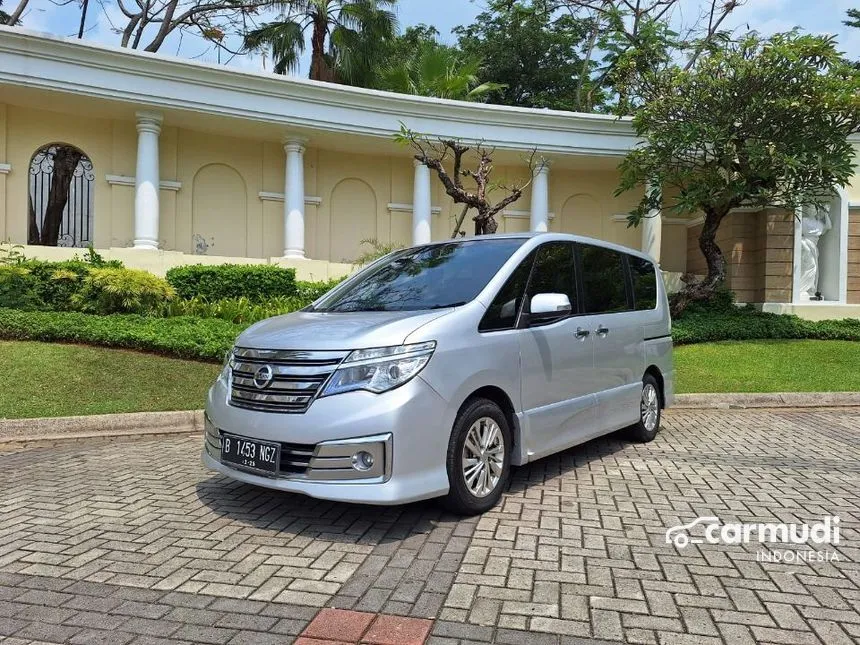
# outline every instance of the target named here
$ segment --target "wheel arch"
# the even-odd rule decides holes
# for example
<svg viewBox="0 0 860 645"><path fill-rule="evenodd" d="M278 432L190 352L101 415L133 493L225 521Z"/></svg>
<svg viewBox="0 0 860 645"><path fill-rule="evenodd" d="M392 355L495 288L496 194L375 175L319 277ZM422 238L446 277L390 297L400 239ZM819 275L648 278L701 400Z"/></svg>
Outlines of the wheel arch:
<svg viewBox="0 0 860 645"><path fill-rule="evenodd" d="M646 375L650 375L654 377L658 384L658 390L661 409L665 409L666 405L665 396L665 383L663 375L660 369L656 365L652 364L646 368L642 378Z"/></svg>
<svg viewBox="0 0 860 645"><path fill-rule="evenodd" d="M489 400L497 404L502 410L510 426L512 438L511 456L513 465L519 465L517 457L522 441L520 424L511 398L503 388L493 385L486 385L476 389L467 395L458 409L458 415L469 402L477 398L481 398Z"/></svg>

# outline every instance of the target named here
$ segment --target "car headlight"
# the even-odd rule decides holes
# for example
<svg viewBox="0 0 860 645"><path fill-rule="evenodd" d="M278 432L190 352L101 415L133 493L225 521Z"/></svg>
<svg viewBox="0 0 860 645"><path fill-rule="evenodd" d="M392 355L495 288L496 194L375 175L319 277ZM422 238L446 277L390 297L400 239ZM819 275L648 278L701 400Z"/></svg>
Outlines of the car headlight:
<svg viewBox="0 0 860 645"><path fill-rule="evenodd" d="M430 359L436 347L435 341L414 344L352 351L334 373L320 396L326 396L359 390L381 393L397 387L409 381L423 369Z"/></svg>

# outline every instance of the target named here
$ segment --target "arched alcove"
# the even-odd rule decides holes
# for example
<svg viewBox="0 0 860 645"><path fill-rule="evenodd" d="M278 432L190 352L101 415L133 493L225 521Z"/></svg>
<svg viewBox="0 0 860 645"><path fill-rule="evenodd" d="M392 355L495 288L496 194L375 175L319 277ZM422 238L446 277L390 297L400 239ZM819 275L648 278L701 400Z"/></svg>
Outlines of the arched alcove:
<svg viewBox="0 0 860 645"><path fill-rule="evenodd" d="M332 191L330 203L331 213L331 239L330 262L351 262L369 249L361 245L362 240L377 239L377 203L376 196L370 185L360 179L348 178L339 182Z"/></svg>
<svg viewBox="0 0 860 645"><path fill-rule="evenodd" d="M32 156L29 169L28 228L28 243L47 246L84 247L92 245L94 228L94 207L95 177L92 162L85 152L75 146L64 143L52 143L40 147Z"/></svg>
<svg viewBox="0 0 860 645"><path fill-rule="evenodd" d="M225 164L216 163L201 167L194 177L192 189L192 229L191 252L197 254L236 257L245 257L247 253L247 193L245 181L237 170Z"/></svg>
<svg viewBox="0 0 860 645"><path fill-rule="evenodd" d="M589 194L577 194L570 196L563 204L558 232L588 236L600 239L604 238L603 223L604 216L602 208L597 200Z"/></svg>

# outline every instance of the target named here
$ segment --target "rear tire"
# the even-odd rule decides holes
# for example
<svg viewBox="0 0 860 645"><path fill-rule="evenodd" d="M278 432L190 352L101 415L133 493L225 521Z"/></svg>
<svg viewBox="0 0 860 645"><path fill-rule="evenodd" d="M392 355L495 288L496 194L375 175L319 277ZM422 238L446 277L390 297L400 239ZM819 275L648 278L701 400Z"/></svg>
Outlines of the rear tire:
<svg viewBox="0 0 860 645"><path fill-rule="evenodd" d="M642 391L640 399L639 421L627 429L627 436L634 441L644 443L652 441L656 436L660 428L661 418L661 393L659 384L656 378L650 374L645 374L642 383Z"/></svg>
<svg viewBox="0 0 860 645"><path fill-rule="evenodd" d="M449 494L441 501L448 510L460 515L474 515L486 512L497 504L509 481L512 437L507 417L496 403L487 399L478 398L467 402L458 414L451 433L446 461L449 483Z"/></svg>

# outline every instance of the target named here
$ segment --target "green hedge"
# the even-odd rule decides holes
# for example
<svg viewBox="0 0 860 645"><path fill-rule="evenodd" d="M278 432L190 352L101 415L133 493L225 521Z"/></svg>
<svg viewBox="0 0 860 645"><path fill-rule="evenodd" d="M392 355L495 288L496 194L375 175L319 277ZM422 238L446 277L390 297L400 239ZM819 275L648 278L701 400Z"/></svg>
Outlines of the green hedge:
<svg viewBox="0 0 860 645"><path fill-rule="evenodd" d="M222 320L187 317L161 318L136 315L96 315L73 312L22 311L9 309L0 309L0 338L5 339L70 342L141 350L187 358L218 362L222 360L226 351L231 348L236 338L245 327Z"/></svg>
<svg viewBox="0 0 860 645"><path fill-rule="evenodd" d="M295 270L268 265L247 265L228 264L215 266L193 265L172 268L167 273L167 279L180 298L189 299L197 297L212 301L244 297L254 301L260 301L270 298L292 296L296 294Z"/></svg>
<svg viewBox="0 0 860 645"><path fill-rule="evenodd" d="M149 313L173 299L175 294L172 288L165 280L145 271L125 268L118 262L94 264L88 261L76 260L53 262L34 260L26 260L13 264L0 264L0 307L27 310L68 311L74 310L100 314L121 313Z"/></svg>
<svg viewBox="0 0 860 645"><path fill-rule="evenodd" d="M852 319L816 321L805 320L793 315L782 315L757 311L751 308L733 308L732 310L716 311L699 311L687 312L677 320L673 322L672 335L676 345L728 340L783 339L811 339L860 341L860 320Z"/></svg>
<svg viewBox="0 0 860 645"><path fill-rule="evenodd" d="M73 342L103 346L128 348L208 361L220 361L246 325L215 318L201 318L193 316L179 316L164 318L136 315L96 315L72 312L25 311L0 308L0 339ZM726 340L785 339L824 339L860 341L860 320L851 319L814 322L790 316L756 312L748 308L729 312L691 313L673 323L673 337L676 345Z"/></svg>

